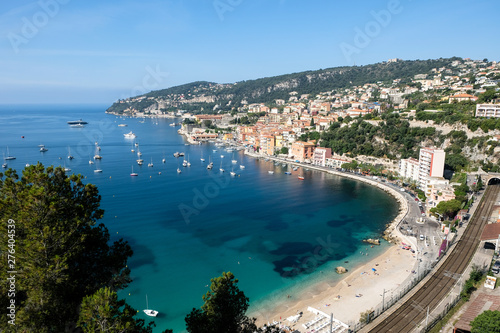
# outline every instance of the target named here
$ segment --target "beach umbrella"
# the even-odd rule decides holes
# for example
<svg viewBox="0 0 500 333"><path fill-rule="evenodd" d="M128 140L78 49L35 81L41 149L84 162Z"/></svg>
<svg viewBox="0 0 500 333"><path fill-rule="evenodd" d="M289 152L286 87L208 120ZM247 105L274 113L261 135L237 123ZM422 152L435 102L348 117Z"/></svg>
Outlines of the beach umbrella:
<svg viewBox="0 0 500 333"><path fill-rule="evenodd" d="M377 270L374 268L372 268L372 271L375 272Z"/></svg>

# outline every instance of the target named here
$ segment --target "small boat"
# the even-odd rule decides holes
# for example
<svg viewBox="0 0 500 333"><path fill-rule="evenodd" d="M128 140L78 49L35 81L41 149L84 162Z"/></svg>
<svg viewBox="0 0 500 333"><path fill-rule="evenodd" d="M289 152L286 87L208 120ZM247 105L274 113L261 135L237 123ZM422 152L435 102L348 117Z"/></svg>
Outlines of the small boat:
<svg viewBox="0 0 500 333"><path fill-rule="evenodd" d="M240 165L240 169L243 169L241 170L245 169L245 166L244 165Z"/></svg>
<svg viewBox="0 0 500 333"><path fill-rule="evenodd" d="M224 172L226 171L222 168L220 168L220 172Z"/></svg>
<svg viewBox="0 0 500 333"><path fill-rule="evenodd" d="M184 156L185 155L184 152L180 152L179 155L180 156Z"/></svg>
<svg viewBox="0 0 500 333"><path fill-rule="evenodd" d="M148 302L147 295L146 296L147 309L143 310L145 314L152 317L156 317L158 315L158 311L150 309L149 308Z"/></svg>
<svg viewBox="0 0 500 333"><path fill-rule="evenodd" d="M26 162L25 167L29 167L30 165L31 164L27 163Z"/></svg>
<svg viewBox="0 0 500 333"><path fill-rule="evenodd" d="M231 164L237 164L237 160L232 159L234 160L230 161L233 163Z"/></svg>
<svg viewBox="0 0 500 333"><path fill-rule="evenodd" d="M152 162L148 163L148 167L153 167L153 162L151 157L151 161Z"/></svg>
<svg viewBox="0 0 500 333"><path fill-rule="evenodd" d="M74 121L68 121L67 124L72 125L85 125L89 123L85 121L84 121L81 119Z"/></svg>
<svg viewBox="0 0 500 333"><path fill-rule="evenodd" d="M8 167L8 164L7 163L3 163L2 165L2 169L3 167L4 169Z"/></svg>
<svg viewBox="0 0 500 333"><path fill-rule="evenodd" d="M138 166L139 165L143 165L143 159L137 159Z"/></svg>
<svg viewBox="0 0 500 333"><path fill-rule="evenodd" d="M270 170L267 172L270 174L274 174L274 171Z"/></svg>
<svg viewBox="0 0 500 333"><path fill-rule="evenodd" d="M70 160L74 159L75 158L71 155L70 148L69 146L68 149L68 154L67 158Z"/></svg>
<svg viewBox="0 0 500 333"><path fill-rule="evenodd" d="M96 169L95 168L94 173L101 173L104 171L101 169Z"/></svg>
<svg viewBox="0 0 500 333"><path fill-rule="evenodd" d="M234 177L235 175L236 177L236 174L233 170L232 172L231 170L230 175Z"/></svg>
<svg viewBox="0 0 500 333"><path fill-rule="evenodd" d="M97 143L96 141L96 148L94 158L94 160L98 160L102 159L102 157L99 153L99 149L98 151L97 146L98 148Z"/></svg>
<svg viewBox="0 0 500 333"><path fill-rule="evenodd" d="M219 156L222 158L224 158L224 155Z"/></svg>
<svg viewBox="0 0 500 333"><path fill-rule="evenodd" d="M177 168L177 173L181 174L180 173L182 172L180 168Z"/></svg>
<svg viewBox="0 0 500 333"><path fill-rule="evenodd" d="M291 175L291 172L287 171L286 170L285 174L290 175Z"/></svg>
<svg viewBox="0 0 500 333"><path fill-rule="evenodd" d="M125 124L119 124L118 127L126 127L129 125Z"/></svg>
<svg viewBox="0 0 500 333"><path fill-rule="evenodd" d="M4 157L4 160L14 160L17 158L15 157L10 155L9 153L9 149L7 146L7 157Z"/></svg>
<svg viewBox="0 0 500 333"><path fill-rule="evenodd" d="M162 163L166 163L166 159L164 157L162 160Z"/></svg>
<svg viewBox="0 0 500 333"><path fill-rule="evenodd" d="M136 173L134 173L133 169L133 165L132 167L132 171L130 175L131 176L138 176L138 174Z"/></svg>
<svg viewBox="0 0 500 333"><path fill-rule="evenodd" d="M189 166L188 165L186 160L183 160L182 166L185 167Z"/></svg>
<svg viewBox="0 0 500 333"><path fill-rule="evenodd" d="M48 149L44 146L43 145L40 149L40 153L41 151L42 153L48 151Z"/></svg>
<svg viewBox="0 0 500 333"><path fill-rule="evenodd" d="M180 156L179 152L176 152L172 155L177 158Z"/></svg>
<svg viewBox="0 0 500 333"><path fill-rule="evenodd" d="M128 139L132 139L136 138L136 135L131 131L128 133L124 134L124 137Z"/></svg>
<svg viewBox="0 0 500 333"><path fill-rule="evenodd" d="M298 176L299 181L300 180L304 180L304 177L302 176Z"/></svg>
<svg viewBox="0 0 500 333"><path fill-rule="evenodd" d="M95 163L91 160L89 160L89 164L91 165Z"/></svg>

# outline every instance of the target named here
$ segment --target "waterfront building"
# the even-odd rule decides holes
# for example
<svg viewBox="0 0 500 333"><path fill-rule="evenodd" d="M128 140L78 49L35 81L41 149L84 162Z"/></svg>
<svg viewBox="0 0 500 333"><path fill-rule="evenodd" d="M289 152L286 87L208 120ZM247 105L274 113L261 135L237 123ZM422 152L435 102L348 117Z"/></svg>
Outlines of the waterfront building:
<svg viewBox="0 0 500 333"><path fill-rule="evenodd" d="M314 151L312 160L312 164L324 167L326 166L326 160L332 156L331 148L317 147L316 147Z"/></svg>
<svg viewBox="0 0 500 333"><path fill-rule="evenodd" d="M443 177L444 169L445 158L445 154L444 150L440 149L428 148L421 148L419 156L419 176L418 180L419 188L428 194L430 194L430 190L428 190L428 184L429 178L434 177L438 178Z"/></svg>
<svg viewBox="0 0 500 333"><path fill-rule="evenodd" d="M419 160L413 158L409 158L407 159L403 159L399 161L399 174L402 178L414 181L414 182L418 182L420 169L419 164Z"/></svg>
<svg viewBox="0 0 500 333"><path fill-rule="evenodd" d="M292 143L291 148L290 155L292 155L294 159L303 162L307 160L308 161L312 161L315 148L315 143L311 142L295 141L297 142Z"/></svg>

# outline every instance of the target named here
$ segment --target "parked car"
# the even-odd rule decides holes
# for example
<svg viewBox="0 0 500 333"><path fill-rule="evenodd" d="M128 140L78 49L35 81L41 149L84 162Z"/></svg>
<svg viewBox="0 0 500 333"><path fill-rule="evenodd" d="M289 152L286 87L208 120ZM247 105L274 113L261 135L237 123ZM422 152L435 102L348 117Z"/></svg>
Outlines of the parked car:
<svg viewBox="0 0 500 333"><path fill-rule="evenodd" d="M492 272L496 274L500 273L500 260L497 260L494 264L492 268Z"/></svg>

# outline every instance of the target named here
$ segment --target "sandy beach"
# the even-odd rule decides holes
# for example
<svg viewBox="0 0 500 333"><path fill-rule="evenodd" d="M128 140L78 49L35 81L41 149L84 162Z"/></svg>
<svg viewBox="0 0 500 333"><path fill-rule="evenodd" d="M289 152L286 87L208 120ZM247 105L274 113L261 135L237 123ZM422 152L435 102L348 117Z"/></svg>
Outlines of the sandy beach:
<svg viewBox="0 0 500 333"><path fill-rule="evenodd" d="M306 310L309 306L329 314L333 313L334 317L347 324L353 324L359 320L360 313L376 307L382 300L382 294L385 288L387 298L411 275L416 261L416 255L397 246L392 246L386 252L354 270L347 273L341 281L332 286L325 282L307 288L299 295L293 295L282 301L277 301L272 308L261 308L257 312L248 314L256 318L259 326L275 321L280 321L292 328L305 332L302 324L311 320L316 316ZM304 312L302 318L295 324L290 323L285 319L300 312ZM324 274L338 275L335 270Z"/></svg>

